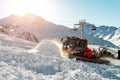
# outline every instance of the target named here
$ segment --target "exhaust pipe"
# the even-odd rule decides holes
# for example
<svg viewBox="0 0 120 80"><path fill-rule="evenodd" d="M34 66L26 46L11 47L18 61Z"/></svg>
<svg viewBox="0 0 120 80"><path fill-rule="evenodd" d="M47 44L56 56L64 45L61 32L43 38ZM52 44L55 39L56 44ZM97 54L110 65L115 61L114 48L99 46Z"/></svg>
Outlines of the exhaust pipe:
<svg viewBox="0 0 120 80"><path fill-rule="evenodd" d="M120 50L118 50L118 59L120 59Z"/></svg>

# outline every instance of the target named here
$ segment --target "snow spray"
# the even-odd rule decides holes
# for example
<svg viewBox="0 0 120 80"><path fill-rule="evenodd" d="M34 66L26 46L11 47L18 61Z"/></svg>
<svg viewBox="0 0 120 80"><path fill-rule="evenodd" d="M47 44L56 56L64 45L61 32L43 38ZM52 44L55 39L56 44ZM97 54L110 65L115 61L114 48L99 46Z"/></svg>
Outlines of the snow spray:
<svg viewBox="0 0 120 80"><path fill-rule="evenodd" d="M56 40L52 40L52 41L59 49L61 57L65 58L69 58L67 57L67 53L65 53L62 49L62 43L60 43L60 42Z"/></svg>

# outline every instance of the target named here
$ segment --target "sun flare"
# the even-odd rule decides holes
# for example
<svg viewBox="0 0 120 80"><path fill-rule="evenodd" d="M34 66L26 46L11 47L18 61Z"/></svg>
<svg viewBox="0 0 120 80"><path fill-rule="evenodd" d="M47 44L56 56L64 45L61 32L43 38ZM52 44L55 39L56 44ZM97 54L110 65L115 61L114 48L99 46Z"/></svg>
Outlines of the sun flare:
<svg viewBox="0 0 120 80"><path fill-rule="evenodd" d="M22 16L23 15L26 13L30 12L34 13L39 14L42 16L47 16L52 13L52 12L54 8L52 1L48 0L12 0L9 5L12 7L8 9L12 9L12 13L15 14Z"/></svg>

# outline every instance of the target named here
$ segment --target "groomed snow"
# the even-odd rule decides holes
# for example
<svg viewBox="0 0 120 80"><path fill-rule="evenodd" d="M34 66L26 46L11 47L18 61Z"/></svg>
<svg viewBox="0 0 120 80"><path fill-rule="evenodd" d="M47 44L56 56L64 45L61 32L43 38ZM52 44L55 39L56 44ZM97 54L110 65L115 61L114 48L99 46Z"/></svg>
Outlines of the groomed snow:
<svg viewBox="0 0 120 80"><path fill-rule="evenodd" d="M120 64L119 60L107 59L111 61L111 64L109 65L105 65L90 63L89 62L77 61L75 59L69 60L71 59L66 59L62 57L61 57L59 48L57 44L62 45L58 43L57 43L53 40L43 40L39 43L38 44L14 38L9 37L5 35L1 35L0 33L0 80L114 80L120 80Z"/></svg>

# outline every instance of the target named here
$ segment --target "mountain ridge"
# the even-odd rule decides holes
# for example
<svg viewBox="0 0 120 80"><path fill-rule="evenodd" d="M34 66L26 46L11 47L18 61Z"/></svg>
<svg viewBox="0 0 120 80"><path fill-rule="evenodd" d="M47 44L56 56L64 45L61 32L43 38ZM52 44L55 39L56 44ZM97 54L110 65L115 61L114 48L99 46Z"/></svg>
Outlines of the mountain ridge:
<svg viewBox="0 0 120 80"><path fill-rule="evenodd" d="M4 27L4 26L8 25L8 27L10 27L14 25L19 26L14 28L11 28L7 29L9 34L12 34L9 36L16 36L16 35L21 33L22 32L30 32L35 35L38 39L39 41L43 39L56 39L60 40L63 37L67 35L75 36L79 36L80 38L80 29L78 28L79 29L75 32L71 29L65 26L55 24L51 22L47 21L40 16L30 13L23 16L24 17L19 17L15 15L8 16L7 18L0 19L0 26ZM85 29L85 35L89 42L89 44L103 45L103 43L104 41L105 45L115 47L115 45L110 42L106 41L102 39L98 39L100 38L100 35L98 35L98 37L93 36L97 34L94 33L94 35L90 35L93 34L90 30L86 30L89 28ZM11 21L11 17L13 18ZM89 26L88 24L87 26ZM91 32L88 32L89 31Z"/></svg>

